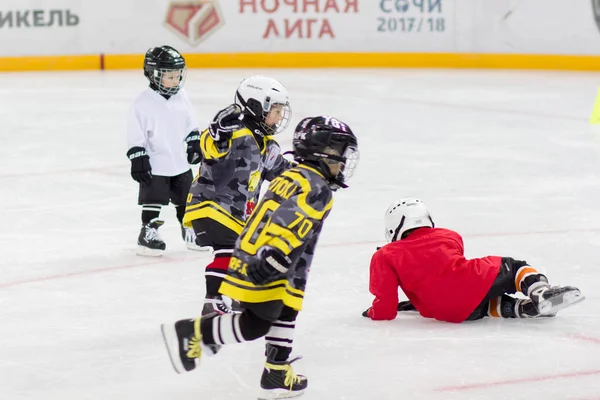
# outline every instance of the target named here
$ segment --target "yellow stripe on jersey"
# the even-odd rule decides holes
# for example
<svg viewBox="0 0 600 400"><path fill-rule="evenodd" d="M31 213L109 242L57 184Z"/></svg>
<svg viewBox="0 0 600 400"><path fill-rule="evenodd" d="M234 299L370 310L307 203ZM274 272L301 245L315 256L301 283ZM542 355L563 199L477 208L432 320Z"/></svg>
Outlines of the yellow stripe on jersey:
<svg viewBox="0 0 600 400"><path fill-rule="evenodd" d="M240 235L245 224L246 223L234 217L223 208L213 201L205 201L198 204L186 207L186 209L183 221L183 225L187 227L191 227L191 221L203 218L208 218L220 223Z"/></svg>
<svg viewBox="0 0 600 400"><path fill-rule="evenodd" d="M316 210L307 203L307 198L311 188L310 183L302 174L292 169L285 172L280 176L287 176L297 181L301 186L303 193L298 196L298 205L303 212L309 217L315 220L319 221L323 218L324 214L332 208L333 202L333 196L322 211ZM316 173L322 176L317 170L300 164L298 167L314 171Z"/></svg>
<svg viewBox="0 0 600 400"><path fill-rule="evenodd" d="M296 310L301 311L304 294L304 291L292 287L286 278L272 282L265 285L255 285L249 282L235 278L231 276L227 275L221 285L219 291L222 294L239 301L251 303L261 303L271 301L280 300L286 305Z"/></svg>
<svg viewBox="0 0 600 400"><path fill-rule="evenodd" d="M203 156L205 160L209 160L221 158L225 156L229 152L229 147L223 151L222 151L217 148L214 140L207 130L204 130L201 135L200 141L200 145Z"/></svg>
<svg viewBox="0 0 600 400"><path fill-rule="evenodd" d="M257 245L259 248L267 244L281 251L286 255L288 255L295 249L299 247L303 244L292 231L273 223L265 230L270 237L266 237L262 244L257 241Z"/></svg>
<svg viewBox="0 0 600 400"><path fill-rule="evenodd" d="M221 158L225 156L229 151L232 145L232 140L245 136L252 135L252 132L246 128L244 128L234 132L229 140L228 144L227 149L223 150L219 150L216 146L215 142L208 130L204 130L201 135L200 143L201 149L206 160L211 160Z"/></svg>
<svg viewBox="0 0 600 400"><path fill-rule="evenodd" d="M239 130L234 132L231 139L236 139L240 137L251 135L253 136L251 131L250 130L246 128L243 128Z"/></svg>

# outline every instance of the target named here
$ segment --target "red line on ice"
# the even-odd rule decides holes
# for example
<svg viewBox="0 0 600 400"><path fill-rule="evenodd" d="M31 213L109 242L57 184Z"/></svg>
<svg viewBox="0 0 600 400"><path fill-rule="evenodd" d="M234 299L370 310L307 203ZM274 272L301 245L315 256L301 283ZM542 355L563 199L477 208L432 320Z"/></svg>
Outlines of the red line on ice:
<svg viewBox="0 0 600 400"><path fill-rule="evenodd" d="M514 379L497 381L493 381L461 385L440 387L433 390L437 392L446 392L461 391L484 388L527 383L546 381L560 379L574 378L587 376L600 375L600 370L593 370L591 371L582 371L549 375L543 376Z"/></svg>
<svg viewBox="0 0 600 400"><path fill-rule="evenodd" d="M192 257L182 258L166 258L164 255L161 260L156 262L140 264L133 264L82 271L47 276L6 282L0 282L0 289L29 283L33 283L87 275L98 273L120 270L144 267L151 265L167 264L177 262L185 262L197 259ZM578 233L591 232L600 232L600 229L593 228L587 229L569 229L549 231L541 231L493 233L466 234L462 236L466 238L489 237L520 236L551 234ZM326 247L342 247L364 245L382 246L386 243L382 240L380 241L363 241L335 243L324 243L318 246L321 248Z"/></svg>
<svg viewBox="0 0 600 400"><path fill-rule="evenodd" d="M577 334L569 336L573 339L579 340L582 341L591 342L596 344L600 344L600 338L587 336L585 335Z"/></svg>
<svg viewBox="0 0 600 400"><path fill-rule="evenodd" d="M168 258L163 256L158 260L154 262L129 264L118 266L71 272L26 279L6 282L0 282L0 289L32 283L36 283L67 278L81 276L85 276L99 273L131 269L171 263L192 261L196 258Z"/></svg>

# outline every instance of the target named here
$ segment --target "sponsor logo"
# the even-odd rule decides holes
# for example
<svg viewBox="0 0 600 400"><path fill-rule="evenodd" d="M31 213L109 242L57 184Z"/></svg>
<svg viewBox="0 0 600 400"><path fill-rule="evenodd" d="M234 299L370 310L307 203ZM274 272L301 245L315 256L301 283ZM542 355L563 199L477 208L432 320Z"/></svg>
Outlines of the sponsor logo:
<svg viewBox="0 0 600 400"><path fill-rule="evenodd" d="M224 19L219 6L219 0L193 0L189 1L170 1L165 19L165 26L185 42L192 46L197 46L224 25Z"/></svg>

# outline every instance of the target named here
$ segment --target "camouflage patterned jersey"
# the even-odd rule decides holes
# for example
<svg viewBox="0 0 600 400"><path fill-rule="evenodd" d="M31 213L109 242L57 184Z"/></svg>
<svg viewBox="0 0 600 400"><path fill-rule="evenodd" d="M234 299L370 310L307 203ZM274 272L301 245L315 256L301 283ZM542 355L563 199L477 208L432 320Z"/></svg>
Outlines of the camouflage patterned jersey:
<svg viewBox="0 0 600 400"><path fill-rule="evenodd" d="M203 131L200 137L201 148L203 155L203 161L198 175L192 184L187 200L184 225L190 227L191 221L202 218L210 218L240 234L247 218L252 212L259 193L263 180L271 181L285 170L290 168L291 164L281 156L279 144L269 136L255 136L247 127L234 132L230 140L223 146L213 140L207 130Z"/></svg>
<svg viewBox="0 0 600 400"><path fill-rule="evenodd" d="M333 203L332 191L324 177L316 170L303 163L285 172L270 183L268 190L257 206L237 242L229 266L228 274L220 287L221 293L242 302L261 303L277 300L296 310L301 310L308 273L322 225L329 213ZM247 266L258 262L257 253L262 246L271 246L281 251L291 259L292 263L286 275L274 278L272 282L262 285L253 285L247 277Z"/></svg>

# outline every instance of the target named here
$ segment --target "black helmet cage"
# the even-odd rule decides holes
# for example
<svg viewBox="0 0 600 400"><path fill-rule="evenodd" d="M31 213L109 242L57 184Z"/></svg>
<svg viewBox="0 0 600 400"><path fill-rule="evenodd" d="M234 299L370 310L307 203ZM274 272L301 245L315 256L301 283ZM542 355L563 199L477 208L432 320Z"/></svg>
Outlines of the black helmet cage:
<svg viewBox="0 0 600 400"><path fill-rule="evenodd" d="M259 100L252 98L245 101L239 92L236 91L234 102L242 107L244 116L245 114L256 121L267 135L274 135L280 133L287 128L291 120L292 111L288 101L284 104L278 103L271 103L271 97L267 95L262 105ZM273 125L267 125L265 121L269 113L274 105L280 105L283 107L281 120L277 123Z"/></svg>
<svg viewBox="0 0 600 400"><path fill-rule="evenodd" d="M326 124L316 124L312 125L306 129L302 129L301 125L305 122L305 127L310 121L303 120L299 125L294 135L293 146L295 160L300 162L305 161L312 161L318 163L323 173L339 187L346 187L345 182L352 177L358 162L359 156L356 137L345 124L343 129L338 129ZM342 167L337 176L332 176L327 164L342 163Z"/></svg>
<svg viewBox="0 0 600 400"><path fill-rule="evenodd" d="M187 74L187 70L184 57L176 50L169 46L162 46L149 49L145 55L144 64L144 74L149 81L152 89L164 95L174 95L183 87ZM179 75L177 84L173 86L168 86L163 83L163 79L165 75L177 71Z"/></svg>

